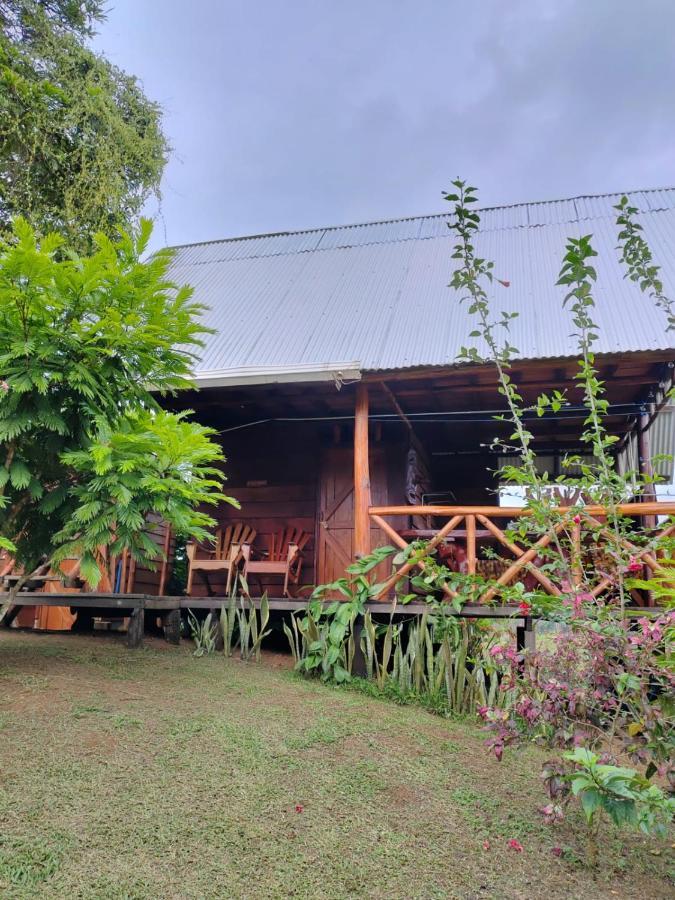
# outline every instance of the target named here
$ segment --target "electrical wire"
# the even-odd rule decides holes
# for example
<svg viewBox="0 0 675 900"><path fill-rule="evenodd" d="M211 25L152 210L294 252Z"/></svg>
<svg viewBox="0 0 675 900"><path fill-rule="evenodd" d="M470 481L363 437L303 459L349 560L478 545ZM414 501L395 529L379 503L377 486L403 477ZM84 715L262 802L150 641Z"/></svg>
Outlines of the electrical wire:
<svg viewBox="0 0 675 900"><path fill-rule="evenodd" d="M454 410L405 413L408 419L419 424L432 424L456 421L463 423L499 423L497 416L505 415L509 412L500 408L495 410L481 410L459 411ZM251 421L219 430L218 434L225 434L263 424L276 422L293 423L354 421L354 415L339 415L306 417L273 417ZM572 421L586 417L588 410L582 406L563 406L563 414L546 413L541 417L535 413L523 416L525 420L558 421L568 420ZM608 412L618 415L629 415L638 411L644 406L641 402L609 404ZM369 416L369 421L398 424L401 420L397 413L376 413Z"/></svg>

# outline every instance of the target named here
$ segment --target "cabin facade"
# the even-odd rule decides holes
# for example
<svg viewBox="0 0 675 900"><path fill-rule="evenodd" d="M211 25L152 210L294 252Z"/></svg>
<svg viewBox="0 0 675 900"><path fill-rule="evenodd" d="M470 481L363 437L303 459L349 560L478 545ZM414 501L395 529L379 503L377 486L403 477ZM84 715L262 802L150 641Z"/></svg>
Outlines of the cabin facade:
<svg viewBox="0 0 675 900"><path fill-rule="evenodd" d="M196 368L195 388L161 400L170 410L193 410L196 420L215 429L226 456L227 491L241 503L240 511L225 503L214 511L223 541L253 532L251 594L267 592L276 610L300 608L315 585L334 582L355 559L386 543L404 548L412 540L427 540L450 569L480 574L504 584L533 578L551 594L556 589L538 567L537 549L514 546L504 535L505 522L522 514L521 503L505 494L496 474L504 460L494 438L508 439L509 428L494 417L503 411L494 365L457 361L476 325L450 284L454 266L450 215L437 215L393 221L224 240L176 248L170 276L175 283L192 285L209 331ZM668 400L675 373L675 340L664 315L624 274L618 262L614 206L620 194L482 210L477 253L495 261L494 309L518 313L507 337L519 349L510 373L528 407L543 391L565 390L567 402L559 412L529 418L539 465L555 477L566 455L586 453L580 439L585 413L575 381L578 349L562 288L555 286L567 237L589 234L598 253L595 318L598 328L596 363L610 407L606 425L616 437L616 466L626 471L657 472L666 484L673 482L673 462L651 458L675 451L675 414ZM44 574L45 591L21 593L15 607L40 606L107 612L129 617L129 644L141 641L146 613L162 617L168 634L178 640L181 609L217 609L227 590L227 567L194 574L188 596L179 596L172 573L174 537L163 523L148 523L163 560L156 571L135 568L131 559L110 560L108 579L98 594L65 592L58 574ZM675 189L630 193L661 274L666 295L675 296ZM660 517L675 516L675 503L652 486L623 510L658 530ZM386 585L376 599L386 601L411 567L384 565L375 573ZM297 545L292 583L280 562ZM659 563L646 551L634 554L648 570ZM0 576L11 585L11 561L0 559ZM602 593L610 584L599 566L595 592ZM601 528L604 510L585 509Z"/></svg>

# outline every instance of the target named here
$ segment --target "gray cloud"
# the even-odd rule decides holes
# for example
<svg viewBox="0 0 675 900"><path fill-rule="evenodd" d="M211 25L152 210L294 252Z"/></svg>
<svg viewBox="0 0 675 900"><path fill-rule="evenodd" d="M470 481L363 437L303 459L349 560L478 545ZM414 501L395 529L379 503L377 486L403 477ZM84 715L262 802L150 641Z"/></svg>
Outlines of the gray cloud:
<svg viewBox="0 0 675 900"><path fill-rule="evenodd" d="M439 193L456 174L465 175L480 187L483 205L672 184L675 137L675 4L670 0L509 0L449 2L442 0L195 0L117 0L94 44L115 62L141 79L148 94L166 108L165 127L175 151L164 178L162 212L169 244L241 234L417 214L444 209Z"/></svg>

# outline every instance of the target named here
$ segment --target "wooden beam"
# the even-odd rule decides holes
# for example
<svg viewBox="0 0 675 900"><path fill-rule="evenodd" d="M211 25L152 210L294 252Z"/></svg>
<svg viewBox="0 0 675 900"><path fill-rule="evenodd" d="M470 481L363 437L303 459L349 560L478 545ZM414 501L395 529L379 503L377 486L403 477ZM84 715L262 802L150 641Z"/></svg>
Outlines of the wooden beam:
<svg viewBox="0 0 675 900"><path fill-rule="evenodd" d="M380 382L383 390L388 397L399 418L403 421L407 428L409 433L411 445L415 448L426 465L430 466L429 455L425 447L419 439L410 420L401 407L395 395L385 381Z"/></svg>
<svg viewBox="0 0 675 900"><path fill-rule="evenodd" d="M368 430L369 408L368 386L364 384L359 384L356 389L354 438L354 552L357 558L367 555L370 551L370 519L369 515L370 497L369 449Z"/></svg>
<svg viewBox="0 0 675 900"><path fill-rule="evenodd" d="M478 364L469 362L452 364L443 366L431 366L374 373L366 372L362 374L363 382L381 381L384 377L388 381L402 382L446 376L455 376L466 377L470 374L494 376L494 364ZM619 354L596 354L596 366L601 367L619 364L623 373L627 366L633 369L663 362L668 363L673 360L673 350L643 351ZM556 368L562 368L569 373L568 377L573 377L577 364L574 357L559 357L546 360L515 360L512 377L515 382L521 381L520 372L551 371Z"/></svg>
<svg viewBox="0 0 675 900"><path fill-rule="evenodd" d="M384 516L425 515L450 517L456 515L481 515L493 518L518 518L532 515L532 511L525 507L503 507L479 505L473 506L415 505L371 506L370 515ZM628 516L653 515L675 516L675 502L660 501L655 503L643 503L639 502L619 504L616 511L620 514ZM586 516L607 515L607 508L599 505L588 505L579 510ZM572 511L570 507L552 507L550 512L568 517Z"/></svg>

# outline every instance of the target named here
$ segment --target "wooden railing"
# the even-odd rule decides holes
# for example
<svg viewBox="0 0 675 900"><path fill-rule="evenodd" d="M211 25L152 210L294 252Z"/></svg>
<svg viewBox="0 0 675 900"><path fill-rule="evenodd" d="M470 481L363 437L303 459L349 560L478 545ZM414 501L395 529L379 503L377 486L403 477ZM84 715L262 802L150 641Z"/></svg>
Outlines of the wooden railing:
<svg viewBox="0 0 675 900"><path fill-rule="evenodd" d="M510 555L499 559L503 569L478 598L479 603L489 603L501 589L530 574L549 595L560 595L561 591L542 570L541 554L550 543L564 534L572 580L579 585L583 579L582 546L584 527L605 539L608 547L617 547L617 540L606 521L607 508L599 506L558 507L553 510L552 527L535 540L522 542L496 523L532 516L531 510L516 507L471 506L403 506L369 507L370 521L380 528L390 543L403 550L409 549L412 541L427 540L426 551L435 553L450 542L462 548L462 570L471 575L479 574L482 563L479 542L484 539ZM653 521L655 517L666 516L667 521L649 530L649 539L645 546L638 546L625 535L618 538L618 546L652 573L664 572L655 552L657 543L675 532L675 503L636 502L620 505L616 511L622 516L640 518ZM400 566L385 582L376 599L385 599L398 582L405 578L416 568L425 571L426 561L411 554L411 559ZM396 530L385 518L403 516L447 520L438 528ZM601 572L589 591L595 598L611 588L615 580L609 572ZM442 589L450 599L458 594L445 583Z"/></svg>

